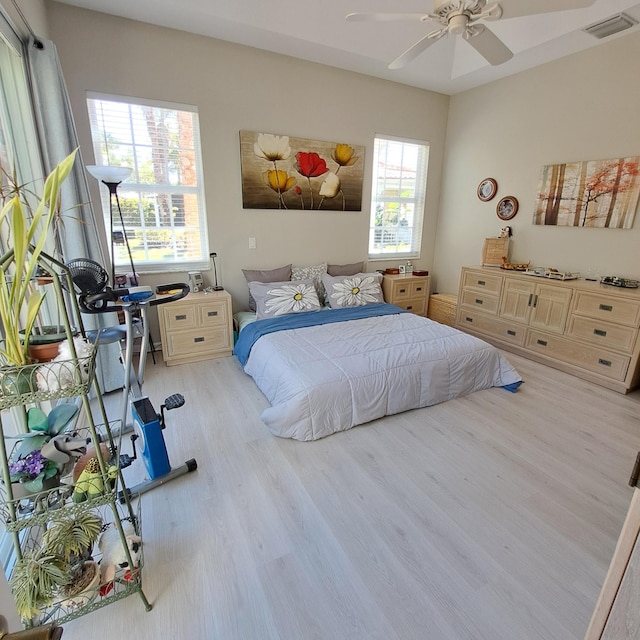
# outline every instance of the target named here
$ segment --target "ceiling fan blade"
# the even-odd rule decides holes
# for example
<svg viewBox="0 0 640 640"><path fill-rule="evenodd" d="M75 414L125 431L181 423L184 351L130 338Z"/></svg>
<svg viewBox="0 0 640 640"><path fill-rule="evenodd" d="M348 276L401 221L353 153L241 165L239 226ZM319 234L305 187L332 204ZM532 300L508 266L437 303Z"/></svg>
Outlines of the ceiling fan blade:
<svg viewBox="0 0 640 640"><path fill-rule="evenodd" d="M420 21L424 19L429 19L429 16L425 16L425 14L413 13L350 13L345 16L346 20L350 22L373 22L396 21L410 21L415 20Z"/></svg>
<svg viewBox="0 0 640 640"><path fill-rule="evenodd" d="M403 67L422 53L439 39L439 38L447 34L446 28L441 30L433 32L424 36L397 58L388 65L388 69L399 69Z"/></svg>
<svg viewBox="0 0 640 640"><path fill-rule="evenodd" d="M502 19L526 16L537 14L586 8L594 4L596 0L499 0L499 4L502 9Z"/></svg>
<svg viewBox="0 0 640 640"><path fill-rule="evenodd" d="M513 57L513 53L495 34L485 27L481 25L474 25L472 33L467 32L463 35L464 39L468 41L491 65L499 65L504 63Z"/></svg>

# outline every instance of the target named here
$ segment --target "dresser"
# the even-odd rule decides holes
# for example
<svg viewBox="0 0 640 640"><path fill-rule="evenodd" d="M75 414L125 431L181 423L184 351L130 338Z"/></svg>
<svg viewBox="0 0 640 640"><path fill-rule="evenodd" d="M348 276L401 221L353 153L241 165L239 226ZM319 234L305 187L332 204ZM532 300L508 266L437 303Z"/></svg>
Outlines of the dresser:
<svg viewBox="0 0 640 640"><path fill-rule="evenodd" d="M192 362L231 355L233 347L232 308L231 295L225 291L191 293L181 300L156 307L158 311L164 361L167 366Z"/></svg>
<svg viewBox="0 0 640 640"><path fill-rule="evenodd" d="M461 273L456 326L463 331L479 336L495 345L623 393L635 388L640 382L640 290L619 288L583 280L551 280L493 268L465 267Z"/></svg>
<svg viewBox="0 0 640 640"><path fill-rule="evenodd" d="M402 274L396 275L390 275L386 274L383 276L382 287L385 302L393 304L418 315L425 316L427 312L428 305L429 285L430 276L418 276Z"/></svg>

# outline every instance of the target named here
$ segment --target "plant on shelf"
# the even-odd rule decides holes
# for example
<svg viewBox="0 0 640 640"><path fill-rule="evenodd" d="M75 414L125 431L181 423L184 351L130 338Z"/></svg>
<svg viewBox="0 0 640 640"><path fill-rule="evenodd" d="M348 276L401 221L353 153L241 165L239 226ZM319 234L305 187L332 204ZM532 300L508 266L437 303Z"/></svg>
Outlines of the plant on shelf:
<svg viewBox="0 0 640 640"><path fill-rule="evenodd" d="M9 468L13 491L14 498L18 498L22 497L18 490L18 486L22 486L24 495L39 493L49 488L53 488L57 483L52 481L59 481L60 467L57 463L44 457L40 450L36 449L29 452L26 456L18 458Z"/></svg>
<svg viewBox="0 0 640 640"><path fill-rule="evenodd" d="M25 620L30 620L41 613L43 609L58 601L67 607L71 600L77 605L82 604L97 594L100 574L98 565L92 560L93 547L102 529L102 519L90 510L71 512L67 510L58 513L52 517L49 527L43 535L40 547L27 553L16 563L10 582L19 615Z"/></svg>
<svg viewBox="0 0 640 640"><path fill-rule="evenodd" d="M5 364L17 367L29 364L30 360L28 354L29 340L45 295L31 285L31 281L35 276L39 258L45 246L50 228L60 210L59 198L61 185L69 174L75 161L77 150L73 150L46 178L43 191L33 211L27 193L10 174L3 170L3 178L8 178L8 186L3 187L1 192L2 208L0 212L0 226L7 225L7 245L13 249L2 257L0 264L0 319L4 341L0 354Z"/></svg>

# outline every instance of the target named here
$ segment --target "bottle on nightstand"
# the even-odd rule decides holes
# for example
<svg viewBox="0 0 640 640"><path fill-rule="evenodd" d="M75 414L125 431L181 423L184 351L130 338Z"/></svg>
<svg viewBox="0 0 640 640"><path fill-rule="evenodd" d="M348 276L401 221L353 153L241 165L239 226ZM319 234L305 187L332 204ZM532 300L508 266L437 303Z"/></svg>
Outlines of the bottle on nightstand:
<svg viewBox="0 0 640 640"><path fill-rule="evenodd" d="M412 261L407 261L405 268L405 271L406 275L412 275L413 271L413 266L411 262Z"/></svg>

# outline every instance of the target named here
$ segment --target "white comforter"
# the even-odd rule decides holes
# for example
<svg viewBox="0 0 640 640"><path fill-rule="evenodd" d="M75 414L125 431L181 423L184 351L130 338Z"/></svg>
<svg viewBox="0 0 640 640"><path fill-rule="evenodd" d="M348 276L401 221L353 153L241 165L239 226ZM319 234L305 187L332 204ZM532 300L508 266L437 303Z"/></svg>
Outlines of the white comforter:
<svg viewBox="0 0 640 640"><path fill-rule="evenodd" d="M275 435L303 440L314 440L384 416L435 404L482 389L516 383L521 380L517 372L495 348L485 342L456 330L410 313L398 314L282 331L263 336L254 344L245 368L272 405L262 413L262 419Z"/></svg>

